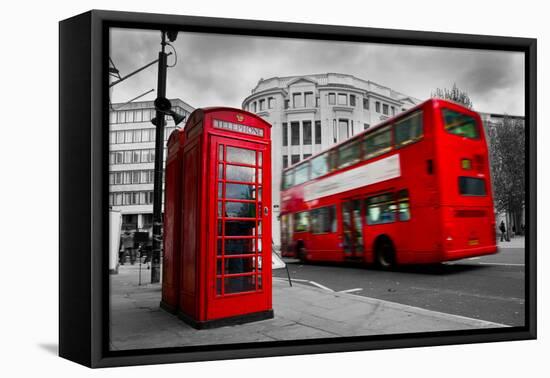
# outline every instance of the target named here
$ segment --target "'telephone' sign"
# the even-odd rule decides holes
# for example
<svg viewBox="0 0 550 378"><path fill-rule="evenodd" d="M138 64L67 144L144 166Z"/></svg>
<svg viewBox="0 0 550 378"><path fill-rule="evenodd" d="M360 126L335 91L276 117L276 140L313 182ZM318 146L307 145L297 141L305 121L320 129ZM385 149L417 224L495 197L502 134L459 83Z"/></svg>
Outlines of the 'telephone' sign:
<svg viewBox="0 0 550 378"><path fill-rule="evenodd" d="M241 124L238 124L226 121L216 120L215 118L214 123L214 127L216 128L229 130L243 133L260 137L264 137L264 129Z"/></svg>
<svg viewBox="0 0 550 378"><path fill-rule="evenodd" d="M398 177L401 175L400 166L399 153L386 158L323 179L321 179L305 186L304 191L304 200L309 201L326 196L348 191L364 186Z"/></svg>

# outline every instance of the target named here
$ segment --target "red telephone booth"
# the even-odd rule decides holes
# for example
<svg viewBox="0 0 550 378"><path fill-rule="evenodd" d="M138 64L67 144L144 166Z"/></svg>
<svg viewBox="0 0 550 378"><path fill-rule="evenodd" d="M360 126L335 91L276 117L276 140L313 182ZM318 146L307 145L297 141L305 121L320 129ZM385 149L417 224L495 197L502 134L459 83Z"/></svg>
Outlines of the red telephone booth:
<svg viewBox="0 0 550 378"><path fill-rule="evenodd" d="M178 316L196 328L205 328L269 318L273 317L271 271L271 154L270 125L258 116L242 110L218 107L194 110L186 124L181 163L181 216L179 302ZM166 193L173 189L167 186Z"/></svg>
<svg viewBox="0 0 550 378"><path fill-rule="evenodd" d="M182 165L183 145L185 133L183 130L174 130L168 138L167 147L165 178L165 209L164 214L163 251L162 299L160 304L162 308L172 313L177 314L179 298L180 256L181 222L182 176Z"/></svg>

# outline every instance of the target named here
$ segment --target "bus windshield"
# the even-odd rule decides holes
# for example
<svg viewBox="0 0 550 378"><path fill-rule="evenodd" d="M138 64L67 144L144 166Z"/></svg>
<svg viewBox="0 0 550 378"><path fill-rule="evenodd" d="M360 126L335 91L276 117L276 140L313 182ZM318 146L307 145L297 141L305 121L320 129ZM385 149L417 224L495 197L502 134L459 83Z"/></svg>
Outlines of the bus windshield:
<svg viewBox="0 0 550 378"><path fill-rule="evenodd" d="M445 130L451 134L457 135L471 139L479 139L479 129L476 122L475 118L471 116L448 109L443 109L443 114Z"/></svg>

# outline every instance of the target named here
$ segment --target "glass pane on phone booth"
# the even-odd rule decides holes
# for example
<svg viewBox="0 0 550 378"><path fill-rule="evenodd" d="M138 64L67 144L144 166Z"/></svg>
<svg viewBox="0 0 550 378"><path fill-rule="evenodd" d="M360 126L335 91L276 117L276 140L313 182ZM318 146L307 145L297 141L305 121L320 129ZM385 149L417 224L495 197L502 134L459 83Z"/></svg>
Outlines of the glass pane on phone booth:
<svg viewBox="0 0 550 378"><path fill-rule="evenodd" d="M218 171L217 199L219 199L217 211L218 221L217 225L216 280L216 296L256 291L261 289L260 271L258 265L260 254L258 243L261 233L261 201L259 194L261 190L261 169L262 159L261 154L254 149L219 144L216 164Z"/></svg>

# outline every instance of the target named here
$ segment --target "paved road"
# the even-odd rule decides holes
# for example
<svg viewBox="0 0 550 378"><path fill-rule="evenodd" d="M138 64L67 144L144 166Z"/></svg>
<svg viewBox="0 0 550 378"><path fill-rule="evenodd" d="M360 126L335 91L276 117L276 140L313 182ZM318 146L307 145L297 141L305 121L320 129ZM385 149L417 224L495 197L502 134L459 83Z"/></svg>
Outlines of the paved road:
<svg viewBox="0 0 550 378"><path fill-rule="evenodd" d="M460 260L433 266L406 266L390 272L378 270L373 267L348 264L302 264L295 260L287 260L291 277L298 280L309 281L314 285L336 291L347 291L354 294L396 302L442 312L514 326L524 325L524 301L525 287L524 248L516 248L517 243L502 247L498 254L484 257ZM274 270L274 276L287 277L284 269Z"/></svg>

